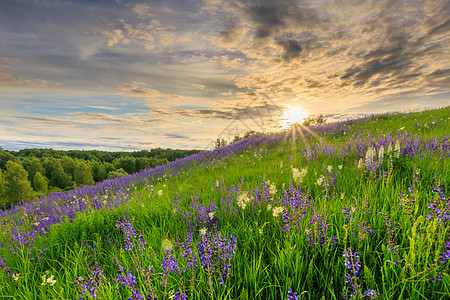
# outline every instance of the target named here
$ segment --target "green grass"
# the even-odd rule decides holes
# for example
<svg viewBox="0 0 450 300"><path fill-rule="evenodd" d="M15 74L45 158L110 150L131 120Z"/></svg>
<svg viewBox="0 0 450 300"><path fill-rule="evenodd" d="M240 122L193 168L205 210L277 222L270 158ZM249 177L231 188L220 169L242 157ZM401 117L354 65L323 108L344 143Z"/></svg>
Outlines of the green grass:
<svg viewBox="0 0 450 300"><path fill-rule="evenodd" d="M102 266L103 278L99 284L96 299L127 299L132 297L131 287L122 287L116 280L119 270L114 260L136 277L136 289L146 296L153 290L159 299L168 299L170 293L183 289L190 299L287 299L288 289L292 288L303 299L340 299L345 296L345 287L351 288L345 279L344 251L352 250L359 253L361 268L358 279L354 279L360 293L371 289L379 294L378 299L446 299L450 293L449 263L436 265L445 243L449 241L449 220L438 222L424 218L430 213L428 206L437 196L432 190L436 179L444 186L443 193L448 196L450 176L449 158L438 159L437 155L427 154L422 157L393 159L391 172L382 180L357 167L358 155L354 150L343 156L339 151L343 146L365 140L374 142L390 132L396 141L397 131L429 138L441 139L448 136L450 108L441 109L413 113L382 115L357 122L343 130L320 133L304 140L299 133L296 142L287 139L278 144L250 149L205 167L194 166L183 173L155 181L152 187L148 185L136 186L130 202L118 208L95 210L81 214L70 223L65 222L54 226L49 234L38 238L33 249L24 248L18 256L9 251L8 238L3 232L0 236L4 244L0 254L6 263L0 274L0 295L6 299L76 299L82 295L74 282L81 276L86 279L94 265ZM237 241L231 269L232 276L226 279L226 284L221 284L218 277L199 267L194 271L171 273L165 278L166 286L161 284L163 277L161 263L166 256L162 244L164 240L183 242L189 230L193 231L193 250L201 240L200 230L205 227L211 232L218 232L228 239L232 234ZM288 231L284 231L283 215L275 217L266 205L281 206L284 191L288 191L291 183L293 187L301 189L303 197L309 194L309 206L300 211L305 214ZM145 250L126 250L117 226L118 218L127 218L146 241ZM191 206L193 199L205 206L216 205L217 228L204 225L191 227L187 222L195 219L183 216L184 212L199 215ZM239 192L263 190L265 181L273 182L278 193L242 209L236 203ZM309 160L302 155L304 150L315 145L327 145L336 150L336 155L330 156L320 154ZM329 191L316 182L327 166L338 171L335 185L330 182ZM314 216L328 220L325 235L328 240L311 245L307 238L320 239L315 232L324 224L319 219L314 222ZM301 183L294 181L291 166L298 169L307 168L307 174ZM173 251L182 269L188 262L176 246ZM43 284L42 276L47 272L57 281L54 285ZM353 210L352 221L347 223L342 209ZM398 255L388 249L389 239L397 246ZM153 275L146 277L141 268L153 267ZM227 212L223 199L231 198L231 211ZM441 281L429 282L438 272L443 272ZM406 203L405 196L415 200L409 207L398 203ZM4 229L18 221L2 220ZM415 169L420 169L418 182L414 182L413 174ZM450 211L448 202L441 201L442 209ZM392 222L390 228L386 225L386 221L380 211ZM36 259L43 248L42 260ZM219 189L212 186L216 182L220 182ZM383 167L388 171L387 159ZM8 273L7 266L15 275ZM394 265L393 260L402 261Z"/></svg>

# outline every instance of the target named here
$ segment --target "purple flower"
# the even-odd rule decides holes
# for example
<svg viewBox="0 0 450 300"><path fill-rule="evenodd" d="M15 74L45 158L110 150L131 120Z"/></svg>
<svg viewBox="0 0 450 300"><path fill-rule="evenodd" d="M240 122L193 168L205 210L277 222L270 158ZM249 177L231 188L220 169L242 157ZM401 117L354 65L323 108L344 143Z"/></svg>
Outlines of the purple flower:
<svg viewBox="0 0 450 300"><path fill-rule="evenodd" d="M287 296L287 299L290 300L296 300L300 299L300 295L299 297L298 293L294 292L290 286L289 289Z"/></svg>

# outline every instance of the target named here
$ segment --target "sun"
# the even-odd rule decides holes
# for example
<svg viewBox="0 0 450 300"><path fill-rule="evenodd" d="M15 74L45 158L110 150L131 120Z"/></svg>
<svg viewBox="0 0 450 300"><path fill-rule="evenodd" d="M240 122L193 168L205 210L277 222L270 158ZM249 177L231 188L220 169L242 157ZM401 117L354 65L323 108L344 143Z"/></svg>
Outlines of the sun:
<svg viewBox="0 0 450 300"><path fill-rule="evenodd" d="M295 107L291 107L283 112L283 114L281 118L281 124L280 124L283 129L288 129L291 125L295 123L302 124L304 120L308 117L309 113L304 109L298 106L293 106Z"/></svg>

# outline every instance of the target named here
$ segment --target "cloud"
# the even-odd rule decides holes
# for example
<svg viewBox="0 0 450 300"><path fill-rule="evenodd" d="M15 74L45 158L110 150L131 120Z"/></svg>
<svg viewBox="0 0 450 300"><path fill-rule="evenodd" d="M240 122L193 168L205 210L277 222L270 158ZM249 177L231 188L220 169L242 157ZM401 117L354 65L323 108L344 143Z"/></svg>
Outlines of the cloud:
<svg viewBox="0 0 450 300"><path fill-rule="evenodd" d="M300 56L302 49L302 47L298 41L294 39L287 39L283 40L280 40L276 43L282 46L284 51L282 55L282 57L285 61L289 61Z"/></svg>
<svg viewBox="0 0 450 300"><path fill-rule="evenodd" d="M299 105L312 113L335 114L359 113L379 107L388 110L398 106L407 107L408 101L422 105L448 99L450 82L449 60L450 42L448 38L450 1L444 0L382 0L378 1L342 0L274 0L137 1L63 1L13 0L1 5L3 14L0 20L0 82L2 115L21 117L1 119L15 136L39 134L34 128L56 127L50 134L60 137L73 129L72 137L88 142L82 133L94 133L103 138L123 134L125 140L140 140L139 134L146 134L146 138L172 143L180 137L196 135L193 141L183 140L185 145L198 143L217 133L228 123L251 122L264 118L269 122L287 105ZM34 14L23 14L26 9Z"/></svg>
<svg viewBox="0 0 450 300"><path fill-rule="evenodd" d="M155 16L153 15L155 14L151 13L151 9L150 5L143 3L139 3L132 6L132 11L135 13L142 19L153 17Z"/></svg>
<svg viewBox="0 0 450 300"><path fill-rule="evenodd" d="M203 84L190 84L197 89L201 90L205 90L206 86Z"/></svg>
<svg viewBox="0 0 450 300"><path fill-rule="evenodd" d="M0 86L4 86L9 87L12 85L19 86L43 87L47 87L50 83L46 80L36 78L24 77L17 77L7 73L0 73Z"/></svg>
<svg viewBox="0 0 450 300"><path fill-rule="evenodd" d="M129 97L142 98L148 100L150 105L158 103L160 105L170 105L181 104L180 99L186 98L179 95L173 94L167 94L151 88L147 87L145 83L141 82L132 82L130 83L120 84L117 88L118 91L117 94Z"/></svg>
<svg viewBox="0 0 450 300"><path fill-rule="evenodd" d="M82 119L90 121L94 121L109 122L123 123L127 121L126 120L103 113L97 113L79 112L73 112L75 113L71 113L71 115L74 115Z"/></svg>

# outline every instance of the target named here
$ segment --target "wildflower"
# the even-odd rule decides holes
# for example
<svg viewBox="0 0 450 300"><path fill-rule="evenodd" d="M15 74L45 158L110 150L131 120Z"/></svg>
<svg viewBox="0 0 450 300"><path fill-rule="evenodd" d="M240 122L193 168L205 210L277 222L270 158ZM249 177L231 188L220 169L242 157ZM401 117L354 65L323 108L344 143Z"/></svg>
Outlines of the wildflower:
<svg viewBox="0 0 450 300"><path fill-rule="evenodd" d="M47 279L47 283L51 285L52 287L56 282L56 280L54 280L54 276L52 275L48 278Z"/></svg>
<svg viewBox="0 0 450 300"><path fill-rule="evenodd" d="M13 276L14 281L18 281L19 277L20 274L18 273L12 273L12 278Z"/></svg>
<svg viewBox="0 0 450 300"><path fill-rule="evenodd" d="M366 154L365 159L366 157L366 161L372 160L376 153L375 148L372 146L370 146L367 151Z"/></svg>
<svg viewBox="0 0 450 300"><path fill-rule="evenodd" d="M272 205L270 204L267 205L267 210L270 211L271 211L272 207Z"/></svg>
<svg viewBox="0 0 450 300"><path fill-rule="evenodd" d="M280 207L274 207L273 210L273 215L274 217L278 217L278 215L284 211L284 207L282 206L278 206Z"/></svg>
<svg viewBox="0 0 450 300"><path fill-rule="evenodd" d="M389 142L388 147L386 152L389 154L392 152L392 144L390 143Z"/></svg>
<svg viewBox="0 0 450 300"><path fill-rule="evenodd" d="M321 185L323 182L325 178L323 175L319 175L321 176L317 179L316 183L317 185Z"/></svg>
<svg viewBox="0 0 450 300"><path fill-rule="evenodd" d="M364 162L362 158L360 159L359 160L357 166L358 169L362 169L364 165Z"/></svg>
<svg viewBox="0 0 450 300"><path fill-rule="evenodd" d="M332 171L332 167L333 166L329 165L327 167L328 172L331 172Z"/></svg>
<svg viewBox="0 0 450 300"><path fill-rule="evenodd" d="M399 140L397 140L394 148L394 157L399 158L400 152L400 145Z"/></svg>
<svg viewBox="0 0 450 300"><path fill-rule="evenodd" d="M295 292L291 289L293 288L289 288L288 294L287 295L287 299L290 300L296 300L300 299L300 295L299 297L298 293Z"/></svg>
<svg viewBox="0 0 450 300"><path fill-rule="evenodd" d="M208 215L211 220L214 218L215 214L215 212L210 212Z"/></svg>
<svg viewBox="0 0 450 300"><path fill-rule="evenodd" d="M159 190L158 193L159 196L161 196L163 192L161 191L163 190Z"/></svg>
<svg viewBox="0 0 450 300"><path fill-rule="evenodd" d="M271 183L269 189L269 193L273 195L277 193L277 190L274 183Z"/></svg>
<svg viewBox="0 0 450 300"><path fill-rule="evenodd" d="M263 228L259 229L259 233L262 234L263 234L263 229L261 229Z"/></svg>
<svg viewBox="0 0 450 300"><path fill-rule="evenodd" d="M373 290L370 289L366 291L365 294L365 295L371 299L373 299L378 297L378 293L377 293Z"/></svg>
<svg viewBox="0 0 450 300"><path fill-rule="evenodd" d="M382 145L379 150L378 154L378 158L382 160L384 156L384 146Z"/></svg>
<svg viewBox="0 0 450 300"><path fill-rule="evenodd" d="M303 168L304 169L298 170L298 169L291 166L291 169L293 173L294 181L298 183L302 183L303 180L307 173L307 167Z"/></svg>
<svg viewBox="0 0 450 300"><path fill-rule="evenodd" d="M244 210L249 202L251 201L250 197L249 197L247 192L242 192L237 198L237 205L242 209Z"/></svg>
<svg viewBox="0 0 450 300"><path fill-rule="evenodd" d="M201 235L205 235L207 231L207 229L206 228L202 228L201 230L200 228L200 233Z"/></svg>

